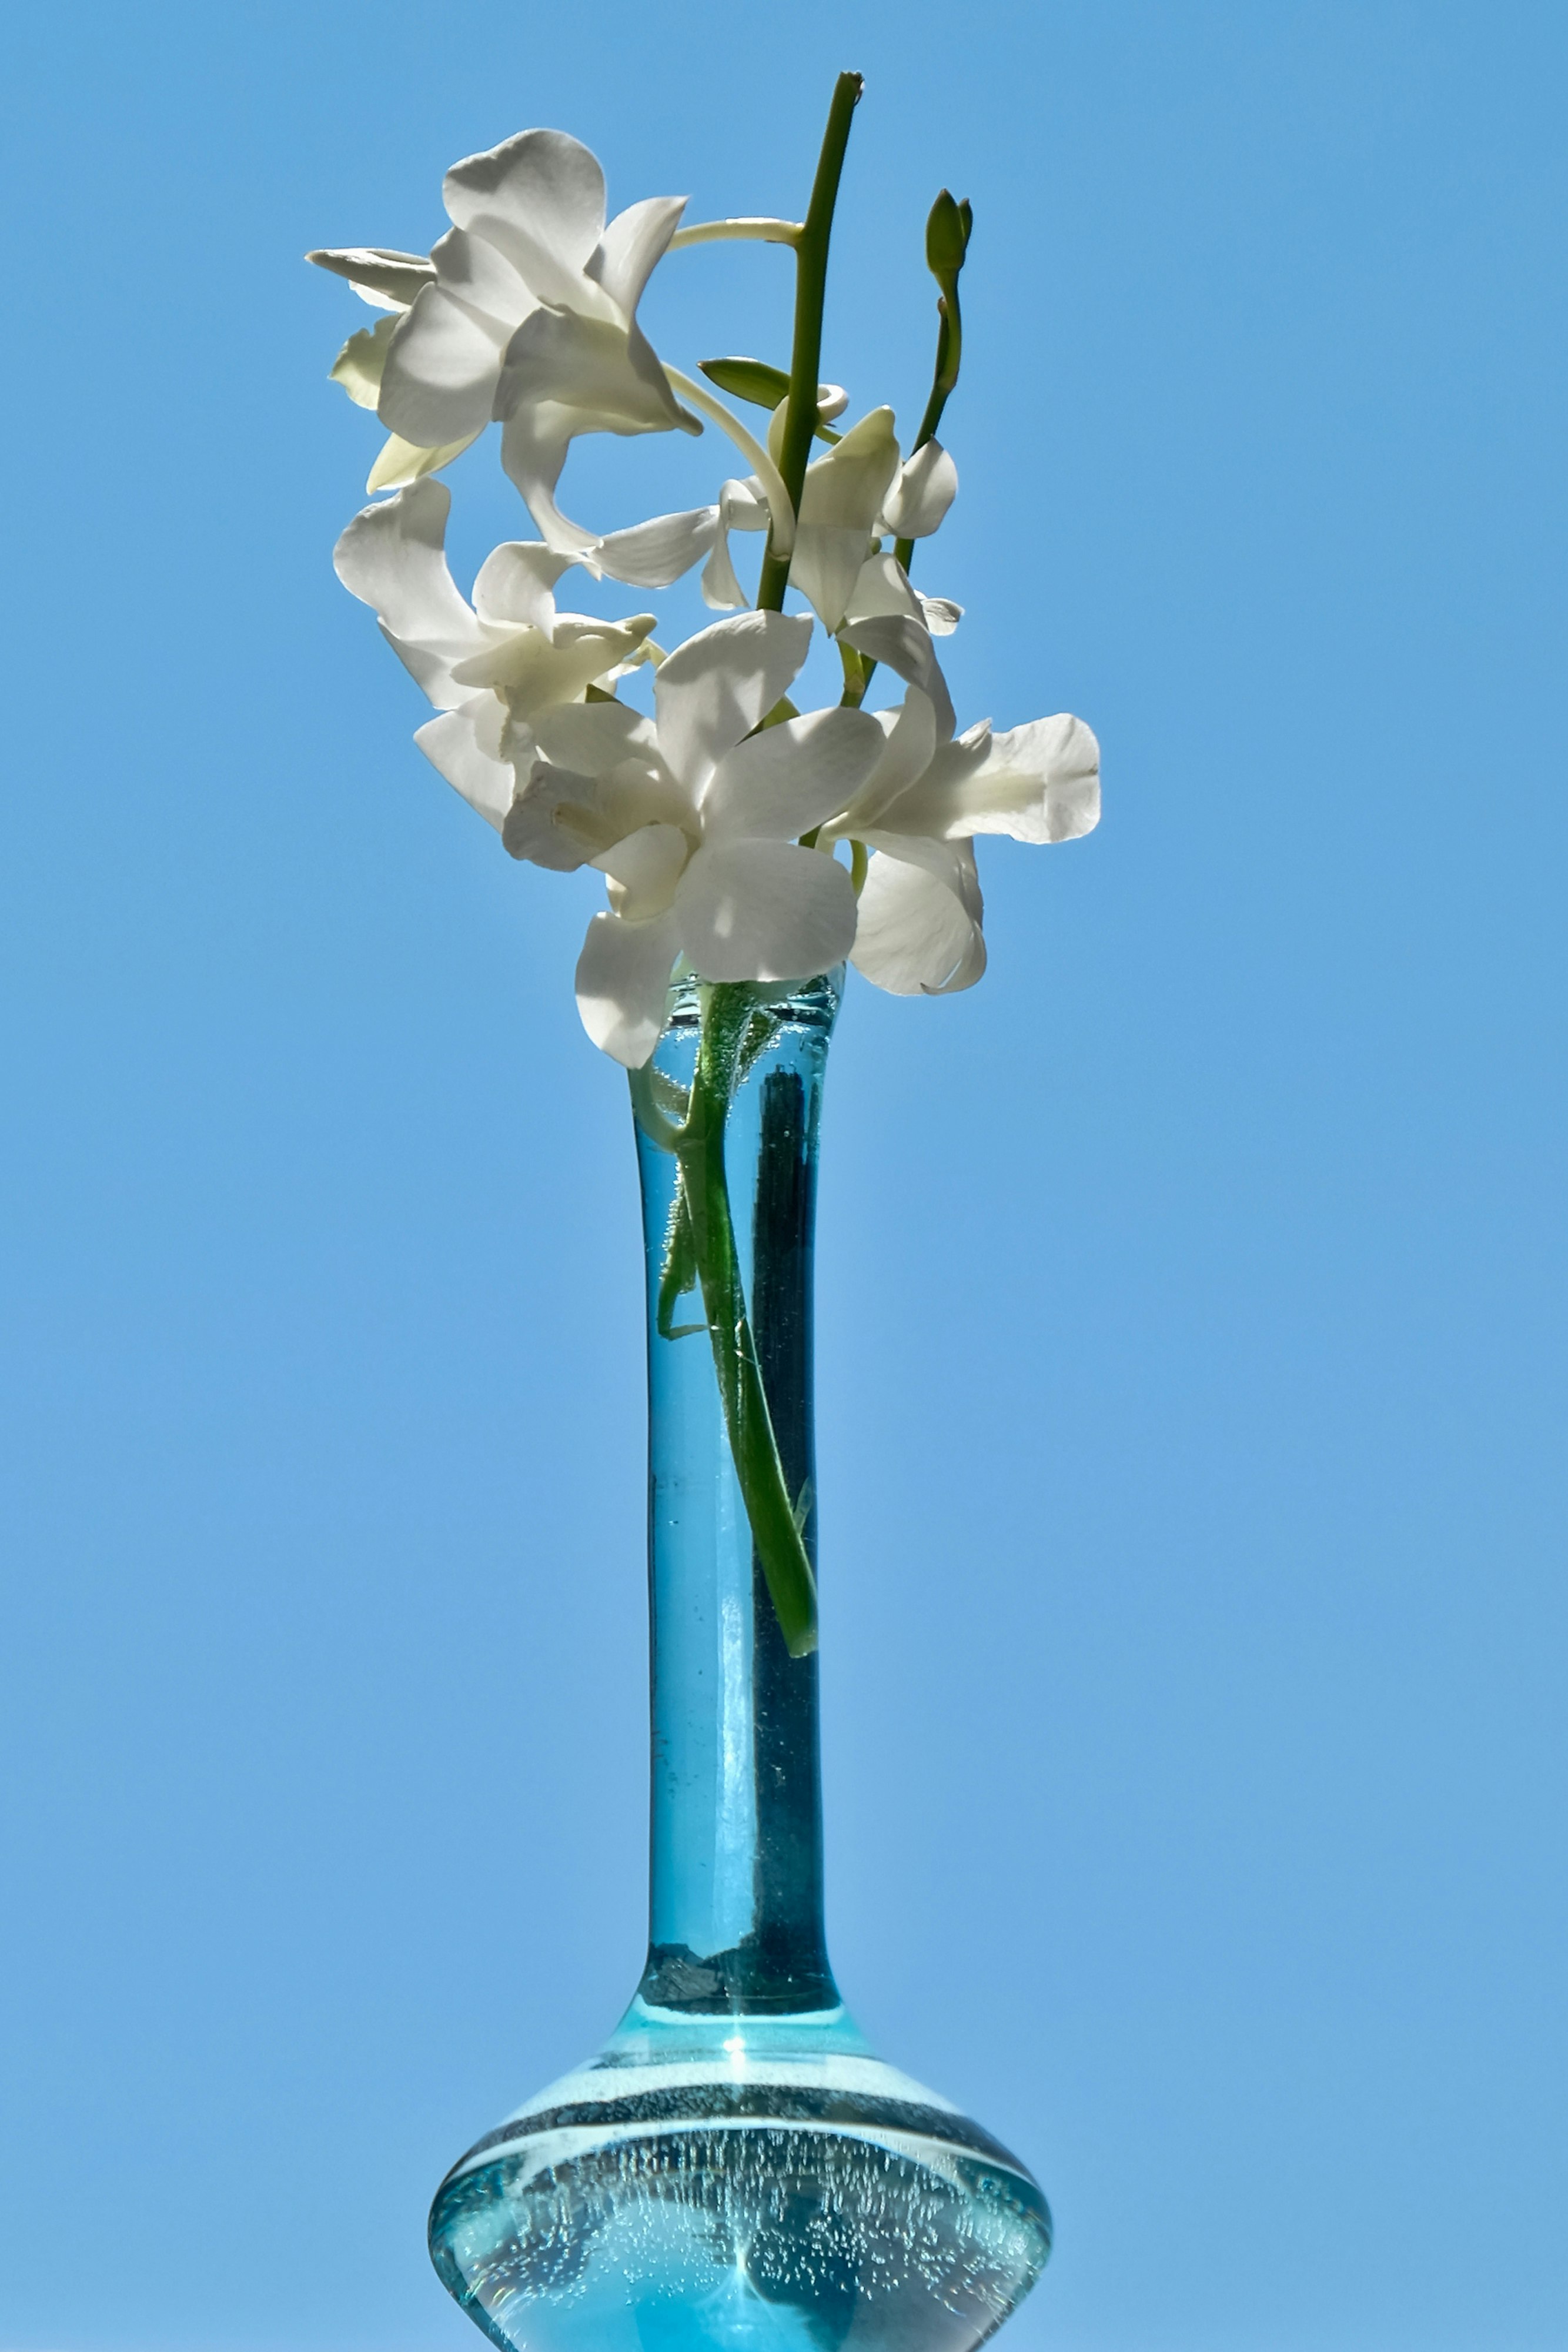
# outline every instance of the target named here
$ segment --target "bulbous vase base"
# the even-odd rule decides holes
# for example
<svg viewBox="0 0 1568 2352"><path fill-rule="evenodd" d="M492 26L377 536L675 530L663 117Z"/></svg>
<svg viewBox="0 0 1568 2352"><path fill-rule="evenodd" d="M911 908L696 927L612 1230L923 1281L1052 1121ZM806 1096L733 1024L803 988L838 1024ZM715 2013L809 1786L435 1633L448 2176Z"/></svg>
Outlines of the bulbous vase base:
<svg viewBox="0 0 1568 2352"><path fill-rule="evenodd" d="M800 2018L691 2018L638 2003L600 2057L538 2096L476 2145L444 2181L431 2213L430 2249L444 2283L495 2343L513 2352L969 2352L1004 2320L1035 2282L1051 2251L1051 2221L1041 2191L1022 2164L946 2102L871 2055L841 2010Z"/></svg>

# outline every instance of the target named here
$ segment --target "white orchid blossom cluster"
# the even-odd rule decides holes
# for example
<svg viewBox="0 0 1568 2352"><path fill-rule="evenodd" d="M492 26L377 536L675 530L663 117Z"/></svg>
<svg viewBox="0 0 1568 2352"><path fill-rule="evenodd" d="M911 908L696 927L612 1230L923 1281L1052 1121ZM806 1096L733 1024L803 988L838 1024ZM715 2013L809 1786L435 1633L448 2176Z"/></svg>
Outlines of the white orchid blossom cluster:
<svg viewBox="0 0 1568 2352"><path fill-rule="evenodd" d="M828 146L806 222L740 219L682 226L685 198L652 196L606 220L603 173L589 149L559 131L529 130L452 168L442 191L452 226L426 257L366 247L313 253L384 316L345 343L331 374L388 429L367 485L374 499L339 540L335 564L435 708L415 738L441 774L494 826L512 856L556 871L597 868L609 901L591 919L577 972L577 1000L590 1037L633 1071L653 1055L674 977L767 983L805 980L848 960L871 982L897 993L944 993L974 984L987 961L974 843L983 834L1047 844L1086 834L1099 816L1098 748L1089 728L1065 713L994 733L987 721L959 732L936 646L959 622L958 607L911 585L914 547L937 531L957 491L956 467L935 433L959 361L957 278L968 236L968 209L939 197L926 239L942 300L936 376L923 424L907 456L885 405L837 431L848 396L819 381L822 281L842 137L823 197ZM639 302L654 267L682 247L749 236L794 247L800 286L790 373L747 359L703 362L704 384L660 361L637 321ZM556 497L571 441L582 434L701 433L716 425L745 461L702 507L600 533L566 516ZM538 535L496 548L464 597L444 554L451 494L437 476L491 425ZM704 601L725 617L666 652L646 611L609 621L561 609L557 597L569 570L649 592L698 567ZM839 704L802 713L789 698L819 627L837 643L846 683ZM736 570L734 534L767 534L754 611ZM617 690L643 665L652 666L652 716ZM710 387L772 412L756 435ZM864 705L876 669L902 690L882 709ZM859 81L847 76L834 104L846 131Z"/></svg>

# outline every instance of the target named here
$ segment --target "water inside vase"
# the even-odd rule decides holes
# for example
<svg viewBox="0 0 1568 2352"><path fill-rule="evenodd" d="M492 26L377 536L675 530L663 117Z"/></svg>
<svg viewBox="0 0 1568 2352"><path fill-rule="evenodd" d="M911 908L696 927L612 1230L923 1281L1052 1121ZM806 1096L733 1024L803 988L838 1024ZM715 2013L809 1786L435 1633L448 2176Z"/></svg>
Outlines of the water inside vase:
<svg viewBox="0 0 1568 2352"><path fill-rule="evenodd" d="M497 2344L522 2352L687 2352L687 2347L800 2347L800 2352L968 2352L1000 2324L1032 2284L1050 2252L1050 2217L1036 2184L1016 2159L946 2102L868 2054L841 2011L810 2019L705 2021L706 2034L636 2003L627 2025L595 2063L557 2084L475 2147L442 2185L431 2219L432 2256L450 2291Z"/></svg>

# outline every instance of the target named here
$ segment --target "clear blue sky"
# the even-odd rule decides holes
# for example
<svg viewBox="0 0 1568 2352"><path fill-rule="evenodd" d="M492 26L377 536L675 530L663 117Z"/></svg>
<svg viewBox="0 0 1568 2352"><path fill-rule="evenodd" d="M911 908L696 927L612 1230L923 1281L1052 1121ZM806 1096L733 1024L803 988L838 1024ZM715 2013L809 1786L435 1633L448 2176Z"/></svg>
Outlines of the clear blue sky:
<svg viewBox="0 0 1568 2352"><path fill-rule="evenodd" d="M131 10L63 4L12 19L5 114L6 640L13 679L0 855L0 2347L4 2352L457 2352L477 2341L430 2273L423 2213L445 2164L522 2095L592 2047L630 1992L644 1906L643 1508L634 1180L624 1085L583 1041L568 985L587 888L521 870L410 743L423 712L329 564L371 428L324 382L362 311L298 257L322 242L425 246L450 161L531 123L559 125L605 158L614 200L689 189L695 215L800 206L833 73L862 68L826 373L912 418L925 392L931 292L920 223L943 182L974 200L966 375L947 435L964 477L928 584L958 596L950 671L963 716L1071 709L1104 746L1106 816L1089 842L987 859L992 971L973 994L939 1004L855 989L830 1079L821 1265L821 1416L831 1899L838 1971L885 2054L965 2104L1034 2161L1058 2210L1060 2250L1011 2352L1563 2352L1563 225L1568 24L1560 6L1440 0L724 10L239 0ZM688 255L655 279L658 343L782 352L785 267L778 255ZM711 473L674 446L582 449L573 489L591 514L652 511ZM489 468L456 478L471 562L518 528Z"/></svg>

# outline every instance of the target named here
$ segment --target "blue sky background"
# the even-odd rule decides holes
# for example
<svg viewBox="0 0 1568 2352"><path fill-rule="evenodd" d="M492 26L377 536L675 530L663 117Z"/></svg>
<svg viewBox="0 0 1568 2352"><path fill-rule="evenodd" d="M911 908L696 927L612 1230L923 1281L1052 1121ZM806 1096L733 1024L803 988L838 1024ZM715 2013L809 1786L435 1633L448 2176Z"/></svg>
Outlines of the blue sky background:
<svg viewBox="0 0 1568 2352"><path fill-rule="evenodd" d="M830 310L826 373L913 422L933 328L920 224L939 184L973 199L966 374L947 434L963 474L926 584L958 596L949 668L962 716L1071 709L1105 746L1106 821L1085 844L987 855L990 974L936 1004L852 992L833 1054L821 1248L821 1475L832 1943L843 1983L894 2061L956 2096L1033 2160L1059 2212L1059 2252L1012 2352L1563 2352L1563 126L1568 24L1558 6L1314 3L599 7L70 4L16 13L4 99L10 711L0 858L0 2345L5 2352L439 2352L476 2343L423 2251L427 2198L447 2162L604 2033L635 1979L644 1904L642 1365L625 1089L572 1008L570 972L591 891L514 866L408 740L423 709L328 554L375 441L323 379L365 314L307 245L425 246L442 169L532 122L568 128L605 158L614 200L690 190L694 215L799 209L833 73L862 68ZM779 254L691 253L656 278L644 316L668 357L783 352L788 268ZM578 448L569 505L606 523L702 495L712 438ZM470 567L519 515L491 458L458 468L459 560Z"/></svg>

